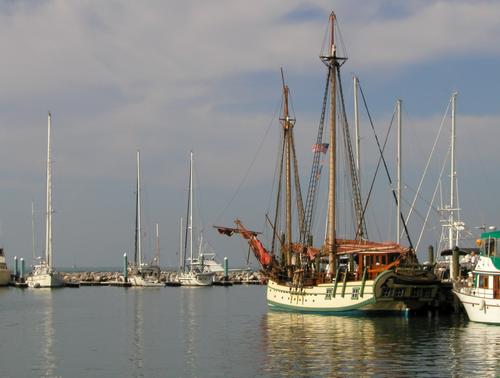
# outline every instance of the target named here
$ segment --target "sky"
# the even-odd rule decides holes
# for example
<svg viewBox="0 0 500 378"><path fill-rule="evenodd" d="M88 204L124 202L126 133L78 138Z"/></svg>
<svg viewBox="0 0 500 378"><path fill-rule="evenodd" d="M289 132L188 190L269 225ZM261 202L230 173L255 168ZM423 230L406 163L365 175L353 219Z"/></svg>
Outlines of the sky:
<svg viewBox="0 0 500 378"><path fill-rule="evenodd" d="M295 136L303 189L307 188L312 157L311 146L316 137L326 70L319 59L330 11L336 11L349 60L342 68L348 114L352 114L352 75L358 76L380 138L386 133L397 99L403 99L403 149L404 213L408 209L453 91L457 90L457 173L461 216L474 236L480 225L500 225L496 193L500 180L497 170L500 110L497 88L500 79L500 4L495 1L440 1L424 0L392 1L263 1L223 0L207 1L95 1L77 2L47 1L7 1L0 3L0 157L1 161L0 210L0 241L11 264L14 255L32 262L32 200L35 205L35 255L44 253L45 177L47 112L52 111L53 155L54 257L56 266L119 266L124 252L132 256L134 239L136 150L141 150L144 254L151 257L154 245L154 224L159 222L162 265L174 266L178 262L180 219L186 217L189 151L195 151L195 215L197 228L220 258L227 255L233 267L245 264L247 245L237 238L218 236L212 225L232 225L236 216L254 230L265 230L264 215L269 209L280 127L276 116L281 104L281 66L290 87L296 123ZM374 235L384 240L394 238L394 205L382 193L374 208L380 212ZM377 158L366 113L361 112L362 164L370 174ZM419 250L420 256L439 236L439 220L433 211ZM438 145L442 159L446 155L450 135L448 114ZM393 129L386 155L394 178L395 133ZM429 182L419 197L430 202L436 183ZM436 181L443 163L433 159L429 176ZM421 219L410 220L412 239L419 238ZM363 188L370 184L371 176L362 179ZM380 188L390 189L388 184L378 180ZM419 213L424 219L426 211L422 206Z"/></svg>

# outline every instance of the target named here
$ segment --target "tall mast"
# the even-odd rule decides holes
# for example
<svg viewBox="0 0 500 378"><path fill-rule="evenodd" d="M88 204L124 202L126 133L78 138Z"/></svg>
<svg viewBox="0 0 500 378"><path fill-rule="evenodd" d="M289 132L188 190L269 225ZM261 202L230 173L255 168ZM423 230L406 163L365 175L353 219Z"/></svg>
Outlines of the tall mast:
<svg viewBox="0 0 500 378"><path fill-rule="evenodd" d="M190 205L189 210L189 223L188 225L190 241L190 262L192 265L193 259L193 153L191 150L190 155L190 163L189 196Z"/></svg>
<svg viewBox="0 0 500 378"><path fill-rule="evenodd" d="M354 109L355 131L355 141L356 145L355 156L356 168L358 177L359 187L360 192L361 190L361 186L360 182L361 178L360 159L360 142L359 119L359 110L358 101L359 83L358 79L355 75L353 78L354 94Z"/></svg>
<svg viewBox="0 0 500 378"><path fill-rule="evenodd" d="M185 262L183 250L183 220L181 216L180 221L180 237L179 242L180 240L179 251L179 262L181 271L184 271L185 267Z"/></svg>
<svg viewBox="0 0 500 378"><path fill-rule="evenodd" d="M455 191L456 180L455 163L455 145L456 139L455 132L456 122L455 118L456 104L456 100L457 92L452 92L452 102L451 125L451 147L450 170L450 202L449 225L450 223L449 232L449 247L451 250L454 246L454 237L453 233L454 225Z"/></svg>
<svg viewBox="0 0 500 378"><path fill-rule="evenodd" d="M401 108L402 100L398 98L397 103L397 120L398 124L397 131L397 214L396 241L399 245L400 242L401 228L401 177L401 153L402 131L401 126L402 128Z"/></svg>
<svg viewBox="0 0 500 378"><path fill-rule="evenodd" d="M454 249L456 241L454 236L455 226L455 220L454 216L455 206L455 189L456 183L455 160L455 133L456 121L455 117L456 105L456 100L457 92L452 92L452 102L451 125L451 147L450 170L450 201L449 222L448 237L449 249ZM450 259L450 275L453 280L458 276L458 267L456 267L452 259Z"/></svg>
<svg viewBox="0 0 500 378"><path fill-rule="evenodd" d="M52 225L52 188L51 177L52 173L51 168L52 161L51 160L51 114L49 111L48 116L48 126L47 149L47 167L46 196L46 227L45 250L45 261L48 267L52 268Z"/></svg>
<svg viewBox="0 0 500 378"><path fill-rule="evenodd" d="M327 234L325 242L325 246L329 257L329 267L328 274L331 278L335 271L336 237L336 227L335 223L336 217L335 199L336 185L336 97L337 75L340 60L345 60L345 58L337 58L334 33L336 17L333 11L330 16L330 38L328 55L320 57L324 64L329 68L330 72L329 78L330 82L330 101L329 105L330 111L330 121L329 125L330 131L330 138L329 143L330 147L329 156L329 182L328 203Z"/></svg>
<svg viewBox="0 0 500 378"><path fill-rule="evenodd" d="M291 265L292 223L292 191L291 182L292 178L291 169L292 143L292 130L295 120L290 117L289 112L289 88L284 81L283 70L281 70L283 82L283 98L284 102L283 107L283 114L280 120L283 128L285 161L285 241L284 249L285 265Z"/></svg>
<svg viewBox="0 0 500 378"><path fill-rule="evenodd" d="M141 151L137 150L136 155L137 172L136 189L136 218L135 241L135 263L136 267L140 270L142 259L141 233L141 211L140 188L140 152Z"/></svg>
<svg viewBox="0 0 500 378"><path fill-rule="evenodd" d="M31 204L32 216L32 259L34 265L36 257L35 238L35 216L34 201L33 199Z"/></svg>
<svg viewBox="0 0 500 378"><path fill-rule="evenodd" d="M156 263L159 267L160 265L160 244L159 229L159 225L160 224L156 223Z"/></svg>

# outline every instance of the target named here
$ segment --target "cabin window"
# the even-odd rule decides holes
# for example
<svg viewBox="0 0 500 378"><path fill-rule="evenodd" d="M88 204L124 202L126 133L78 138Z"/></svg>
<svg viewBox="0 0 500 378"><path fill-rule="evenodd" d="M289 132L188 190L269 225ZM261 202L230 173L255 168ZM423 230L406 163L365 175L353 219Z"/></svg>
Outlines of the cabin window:
<svg viewBox="0 0 500 378"><path fill-rule="evenodd" d="M485 275L479 275L479 282L478 286L479 288L483 288L487 289L489 286L488 287L488 282L489 276Z"/></svg>
<svg viewBox="0 0 500 378"><path fill-rule="evenodd" d="M382 297L391 297L392 295L392 289L388 287L383 287L382 290Z"/></svg>
<svg viewBox="0 0 500 378"><path fill-rule="evenodd" d="M422 289L420 288L413 287L411 290L411 296L414 297L420 297L421 295Z"/></svg>
<svg viewBox="0 0 500 378"><path fill-rule="evenodd" d="M352 294L351 299L356 300L360 297L359 296L360 288L358 287L352 289Z"/></svg>
<svg viewBox="0 0 500 378"><path fill-rule="evenodd" d="M496 239L490 238L486 241L486 254L489 256L494 256L496 253Z"/></svg>
<svg viewBox="0 0 500 378"><path fill-rule="evenodd" d="M326 289L325 301L326 300L331 300L332 296L333 289L331 288L330 288Z"/></svg>
<svg viewBox="0 0 500 378"><path fill-rule="evenodd" d="M431 298L432 296L432 288L424 288L423 290L423 294L422 296L427 298Z"/></svg>
<svg viewBox="0 0 500 378"><path fill-rule="evenodd" d="M405 293L405 288L396 288L395 291L395 295L393 296L398 297L403 297Z"/></svg>

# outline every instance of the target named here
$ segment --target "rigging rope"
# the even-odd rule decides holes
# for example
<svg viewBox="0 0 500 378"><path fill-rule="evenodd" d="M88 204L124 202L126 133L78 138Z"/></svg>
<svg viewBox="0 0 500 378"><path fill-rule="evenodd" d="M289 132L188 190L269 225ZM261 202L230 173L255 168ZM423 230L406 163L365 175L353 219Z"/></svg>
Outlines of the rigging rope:
<svg viewBox="0 0 500 378"><path fill-rule="evenodd" d="M261 141L257 150L239 185L237 187L235 192L231 198L228 203L219 215L215 219L214 224L219 222L236 197L239 193L244 184L247 179L252 168L257 158L260 154L262 148L273 123L280 108L280 106L277 106L268 126L263 138Z"/></svg>
<svg viewBox="0 0 500 378"><path fill-rule="evenodd" d="M373 130L379 151L381 160L382 160L385 170L389 183L392 189L393 197L397 206L398 201L395 190L392 187L392 180L389 172L388 167L383 154L383 150L381 148L374 126L370 112L369 112L365 96L360 83L359 83L360 94L361 93L363 101L372 129ZM413 250L413 246L403 214L402 213L397 215L400 217L404 230L408 240L409 245Z"/></svg>

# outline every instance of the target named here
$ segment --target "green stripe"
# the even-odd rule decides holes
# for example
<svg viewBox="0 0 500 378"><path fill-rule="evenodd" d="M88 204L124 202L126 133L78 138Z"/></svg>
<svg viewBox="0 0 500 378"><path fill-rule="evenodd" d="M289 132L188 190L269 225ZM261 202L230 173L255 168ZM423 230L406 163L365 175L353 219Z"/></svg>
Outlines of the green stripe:
<svg viewBox="0 0 500 378"><path fill-rule="evenodd" d="M296 312L303 312L326 313L338 312L353 311L358 310L362 311L361 307L370 304L375 303L375 298L372 298L362 302L358 302L357 304L349 306L339 307L326 307L328 308L320 307L299 307L295 305L284 304L272 301L268 299L268 304L269 306Z"/></svg>

